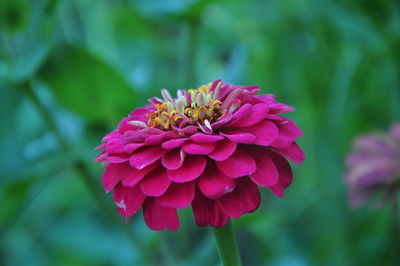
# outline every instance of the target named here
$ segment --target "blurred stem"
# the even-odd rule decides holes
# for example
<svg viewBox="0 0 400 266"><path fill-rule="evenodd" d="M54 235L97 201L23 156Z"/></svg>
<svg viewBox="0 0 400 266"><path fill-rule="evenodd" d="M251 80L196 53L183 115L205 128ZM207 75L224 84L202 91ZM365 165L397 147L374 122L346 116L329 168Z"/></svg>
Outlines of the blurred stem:
<svg viewBox="0 0 400 266"><path fill-rule="evenodd" d="M124 232L135 248L140 250L140 252L150 264L155 265L156 260L149 248L147 248L145 243L133 233L127 224L125 224L121 218L107 200L101 188L95 180L96 180L84 161L79 159L73 164L73 168L77 171L101 210L105 212L107 217L123 232ZM69 145L60 132L50 110L41 102L34 91L30 82L25 82L22 87L38 110L50 130L54 135L61 146L62 150L66 151L69 149Z"/></svg>
<svg viewBox="0 0 400 266"><path fill-rule="evenodd" d="M232 227L231 222L228 222L224 227L214 228L214 233L219 254L221 261L224 266L241 266L240 256Z"/></svg>
<svg viewBox="0 0 400 266"><path fill-rule="evenodd" d="M199 23L197 19L191 19L193 20L188 20L187 24L188 30L187 34L187 38L186 55L184 67L184 85L187 89L191 88L195 86L197 81L195 68L196 66L196 53L198 45L198 33Z"/></svg>

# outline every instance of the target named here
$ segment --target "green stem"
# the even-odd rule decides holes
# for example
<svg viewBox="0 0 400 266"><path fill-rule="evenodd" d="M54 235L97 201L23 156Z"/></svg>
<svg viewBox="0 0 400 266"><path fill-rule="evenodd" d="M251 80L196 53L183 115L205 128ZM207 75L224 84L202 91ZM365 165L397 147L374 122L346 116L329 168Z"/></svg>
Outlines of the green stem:
<svg viewBox="0 0 400 266"><path fill-rule="evenodd" d="M214 228L214 233L219 254L221 261L224 266L241 266L240 256L232 227L231 222L227 222L229 223L223 227Z"/></svg>

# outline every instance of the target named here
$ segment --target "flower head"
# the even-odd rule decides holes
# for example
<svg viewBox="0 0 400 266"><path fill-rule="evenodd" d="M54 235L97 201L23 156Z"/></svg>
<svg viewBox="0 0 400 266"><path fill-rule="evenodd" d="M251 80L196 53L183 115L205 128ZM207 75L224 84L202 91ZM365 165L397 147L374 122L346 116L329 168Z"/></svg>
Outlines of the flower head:
<svg viewBox="0 0 400 266"><path fill-rule="evenodd" d="M383 198L374 206L379 206L383 203L394 198L400 187L400 124L396 124L392 128L390 132L386 134L372 134L361 136L355 139L353 145L353 150L347 158L348 171L345 177L345 181L350 189L349 199L350 203L353 207L358 207L368 200L376 194L383 193Z"/></svg>
<svg viewBox="0 0 400 266"><path fill-rule="evenodd" d="M295 141L302 133L295 123L279 114L293 111L294 108L275 101L274 95L255 95L260 89L256 86L234 86L218 80L194 90L179 90L175 98L166 89L160 91L164 99L152 98L146 107L133 110L127 118L122 119L117 129L106 135L98 149L105 149L97 156L96 161L102 161L105 169L102 179L106 192L114 190L113 198L120 214L127 219L142 208L145 221L152 230L170 229L176 231L179 227L177 209L187 208L191 204L196 222L200 226L210 225L216 227L224 226L231 217L236 218L256 210L260 203L259 187L268 187L277 197L282 197L284 191L291 183L293 178L291 168L286 158L298 163L304 161L304 154Z"/></svg>

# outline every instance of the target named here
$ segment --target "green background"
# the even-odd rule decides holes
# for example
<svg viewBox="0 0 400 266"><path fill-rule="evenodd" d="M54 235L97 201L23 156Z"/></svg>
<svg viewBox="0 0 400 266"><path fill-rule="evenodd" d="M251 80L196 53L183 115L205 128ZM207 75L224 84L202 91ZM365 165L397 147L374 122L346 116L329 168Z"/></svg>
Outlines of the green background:
<svg viewBox="0 0 400 266"><path fill-rule="evenodd" d="M400 117L400 5L398 1L270 0L229 1L197 0L0 0L0 265L219 265L211 229L196 227L190 209L180 211L181 229L176 232L153 232L146 227L139 212L127 226L118 216L109 195L104 194L101 185L102 166L92 162L97 153L93 148L99 144L102 136L115 128L119 120L134 108L144 105L148 97L160 95L160 89L187 89L220 78L233 84L259 85L264 93L274 93L279 101L295 106L297 110L288 116L299 124L306 136L298 141L308 157L301 167L294 164L295 180L281 200L264 188L262 207L256 212L235 220L234 225L244 265L302 266L307 265L399 265L400 247L394 247L397 239L389 205L375 211L365 207L353 211L347 204L347 188L343 182L345 154L351 149L351 141L356 135L373 130L385 130Z"/></svg>

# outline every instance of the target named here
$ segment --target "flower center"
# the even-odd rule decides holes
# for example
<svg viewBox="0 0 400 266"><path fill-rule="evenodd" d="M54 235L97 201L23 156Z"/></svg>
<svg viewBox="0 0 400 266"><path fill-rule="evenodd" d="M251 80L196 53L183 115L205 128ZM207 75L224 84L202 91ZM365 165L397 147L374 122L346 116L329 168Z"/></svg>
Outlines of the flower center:
<svg viewBox="0 0 400 266"><path fill-rule="evenodd" d="M213 123L224 114L221 108L221 103L217 98L218 96L219 86L212 91L211 90L212 85L210 82L209 84L200 86L197 90L191 89L186 91L180 90L178 92L178 98L173 98L165 88L161 91L164 101L160 101L160 103L154 104L157 110L151 113L147 114L148 120L148 125L151 127L167 130L173 127L181 128L188 125L193 125L200 126L204 125L208 127L212 121Z"/></svg>

